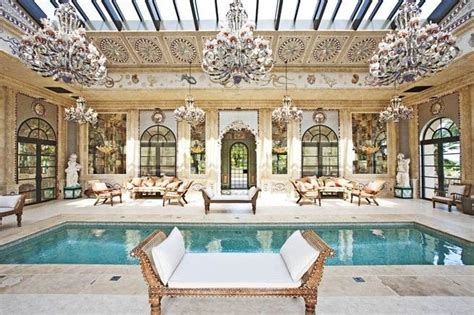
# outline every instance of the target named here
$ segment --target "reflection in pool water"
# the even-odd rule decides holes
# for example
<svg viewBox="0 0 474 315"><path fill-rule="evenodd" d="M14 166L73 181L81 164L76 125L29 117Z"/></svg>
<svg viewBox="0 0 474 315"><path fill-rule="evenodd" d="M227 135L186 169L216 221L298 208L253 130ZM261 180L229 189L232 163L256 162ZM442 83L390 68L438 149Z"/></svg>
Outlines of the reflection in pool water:
<svg viewBox="0 0 474 315"><path fill-rule="evenodd" d="M332 247L336 250L336 257L328 260L327 265L474 265L474 244L415 224L361 224L281 225L275 224L271 225L197 224L176 224L182 232L185 240L186 250L192 252L277 252L292 232L297 229L313 229ZM0 263L39 264L138 264L137 260L129 256L129 252L143 239L158 228L169 234L174 224L67 223L0 247Z"/></svg>

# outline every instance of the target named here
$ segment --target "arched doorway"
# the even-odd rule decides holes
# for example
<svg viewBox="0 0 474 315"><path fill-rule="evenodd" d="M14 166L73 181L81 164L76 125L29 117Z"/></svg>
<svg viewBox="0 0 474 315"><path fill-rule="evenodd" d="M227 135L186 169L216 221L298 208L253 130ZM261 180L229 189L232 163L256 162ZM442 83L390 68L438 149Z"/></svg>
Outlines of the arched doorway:
<svg viewBox="0 0 474 315"><path fill-rule="evenodd" d="M176 176L176 137L170 129L162 125L155 125L148 128L142 133L140 141L140 176L160 176L164 175L171 176Z"/></svg>
<svg viewBox="0 0 474 315"><path fill-rule="evenodd" d="M421 135L420 142L421 172L421 196L425 199L431 199L435 189L439 189L444 190L450 183L459 181L461 168L460 159L460 145L459 130L454 121L449 118L441 117L429 122L424 128Z"/></svg>
<svg viewBox="0 0 474 315"><path fill-rule="evenodd" d="M302 143L302 176L339 176L338 151L338 138L335 132L330 127L323 125L314 125L303 134Z"/></svg>
<svg viewBox="0 0 474 315"><path fill-rule="evenodd" d="M246 190L250 187L256 184L256 145L255 136L248 130L243 129L241 130L231 130L225 133L222 138L221 155L221 190L224 192L228 190Z"/></svg>
<svg viewBox="0 0 474 315"><path fill-rule="evenodd" d="M50 124L44 120L39 118L31 118L24 121L19 127L17 137L18 142L17 173L17 182L19 185L19 192L26 194L26 203L29 204L37 203L57 198L57 164L56 141L56 135Z"/></svg>

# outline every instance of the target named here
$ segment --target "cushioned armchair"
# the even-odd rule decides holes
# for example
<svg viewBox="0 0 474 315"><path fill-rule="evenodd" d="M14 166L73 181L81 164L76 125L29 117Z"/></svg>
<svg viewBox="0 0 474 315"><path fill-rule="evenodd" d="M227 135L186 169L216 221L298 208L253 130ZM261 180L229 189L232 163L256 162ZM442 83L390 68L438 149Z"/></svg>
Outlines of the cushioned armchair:
<svg viewBox="0 0 474 315"><path fill-rule="evenodd" d="M375 205L379 206L378 202L376 201L376 197L381 194L385 186L386 182L382 180L375 180L366 185L359 185L357 188L350 191L350 202L352 203L354 196L358 198L358 206L360 206L362 198L365 198L369 205L372 199Z"/></svg>
<svg viewBox="0 0 474 315"><path fill-rule="evenodd" d="M297 193L299 197L296 203L300 205L300 206L303 205L302 201L308 200L316 204L319 200L319 206L321 206L321 195L319 187L317 184L308 183L301 180L290 180L290 182L293 187Z"/></svg>
<svg viewBox="0 0 474 315"><path fill-rule="evenodd" d="M169 204L172 200L177 200L177 201L181 206L185 206L184 205L182 201L187 204L188 203L185 198L186 194L193 183L192 179L191 181L185 181L181 182L177 188L178 189L168 189L168 187L163 195L163 205L164 207L167 200Z"/></svg>
<svg viewBox="0 0 474 315"><path fill-rule="evenodd" d="M103 203L106 203L110 198L111 206L113 206L113 198L115 197L119 197L120 203L122 203L122 193L120 189L118 189L108 188L106 184L101 182L97 182L99 183L93 183L92 185L92 189L96 197L96 201L94 204L94 206L98 204L100 200L103 200Z"/></svg>
<svg viewBox="0 0 474 315"><path fill-rule="evenodd" d="M22 215L26 197L25 195L11 195L7 196L0 196L0 225L2 221L2 217L13 215L17 215L17 226L21 228Z"/></svg>
<svg viewBox="0 0 474 315"><path fill-rule="evenodd" d="M453 184L455 183L449 185L447 190L442 190L436 189L435 194L432 198L433 208L435 208L436 203L443 203L448 205L448 211L451 211L452 206L455 205L461 204L462 197L466 197L470 195L471 189L471 184Z"/></svg>

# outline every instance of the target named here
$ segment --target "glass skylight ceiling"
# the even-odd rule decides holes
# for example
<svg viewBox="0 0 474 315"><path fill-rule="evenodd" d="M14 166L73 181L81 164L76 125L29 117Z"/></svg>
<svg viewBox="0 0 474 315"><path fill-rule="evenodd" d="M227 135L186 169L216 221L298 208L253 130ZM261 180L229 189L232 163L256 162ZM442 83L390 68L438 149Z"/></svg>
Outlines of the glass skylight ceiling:
<svg viewBox="0 0 474 315"><path fill-rule="evenodd" d="M248 0L242 0L250 21L256 21L257 29L266 30L375 30L391 28L397 10L404 0ZM88 30L217 30L224 20L231 0L69 0L77 8ZM460 0L416 0L422 11L421 18L439 23ZM16 0L37 21L43 17L53 17L55 7L64 0Z"/></svg>

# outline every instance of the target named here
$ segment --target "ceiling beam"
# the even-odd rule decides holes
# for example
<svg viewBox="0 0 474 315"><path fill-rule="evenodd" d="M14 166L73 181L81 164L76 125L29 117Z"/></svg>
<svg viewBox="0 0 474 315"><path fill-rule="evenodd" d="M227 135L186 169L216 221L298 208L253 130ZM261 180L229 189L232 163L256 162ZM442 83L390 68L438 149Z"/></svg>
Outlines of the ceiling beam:
<svg viewBox="0 0 474 315"><path fill-rule="evenodd" d="M117 14L111 2L111 0L102 0L102 4L103 4L105 8L112 20L118 31L121 31L123 27L123 26L122 22L120 18Z"/></svg>
<svg viewBox="0 0 474 315"><path fill-rule="evenodd" d="M283 0L277 0L277 4L275 14L274 25L274 29L277 30L278 30L280 25L281 15L283 4Z"/></svg>
<svg viewBox="0 0 474 315"><path fill-rule="evenodd" d="M358 29L366 14L372 2L372 0L364 0L362 6L358 12L356 17L353 21L352 26L351 26L353 30L357 30Z"/></svg>
<svg viewBox="0 0 474 315"><path fill-rule="evenodd" d="M352 22L354 19L362 4L362 0L358 0L358 1L351 15L349 20Z"/></svg>
<svg viewBox="0 0 474 315"><path fill-rule="evenodd" d="M92 0L92 3L98 13L101 17L104 22L107 21L107 18L103 11L101 9L97 2L97 0Z"/></svg>
<svg viewBox="0 0 474 315"><path fill-rule="evenodd" d="M313 24L314 30L318 30L325 10L327 5L328 0L319 0L313 17Z"/></svg>
<svg viewBox="0 0 474 315"><path fill-rule="evenodd" d="M399 8L404 1L405 0L399 0L392 10L388 16L386 20L386 24L390 24L390 27L393 29L395 29L395 24L392 20L395 15L398 11Z"/></svg>
<svg viewBox="0 0 474 315"><path fill-rule="evenodd" d="M50 3L56 8L60 7L59 6L56 0L50 0Z"/></svg>
<svg viewBox="0 0 474 315"><path fill-rule="evenodd" d="M158 11L157 7L155 7L155 5L154 1L150 0L145 0L145 3L149 12L156 30L159 31L160 29L160 22L161 20Z"/></svg>
<svg viewBox="0 0 474 315"><path fill-rule="evenodd" d="M120 17L123 22L125 22L126 19L125 18L121 10L120 9L119 5L118 5L116 0L112 0L112 3L116 11Z"/></svg>
<svg viewBox="0 0 474 315"><path fill-rule="evenodd" d="M177 17L177 21L181 24L179 25L183 25L181 23L181 20L178 8L176 1L177 0L173 0L173 3L175 11Z"/></svg>
<svg viewBox="0 0 474 315"><path fill-rule="evenodd" d="M30 0L17 0L18 4L29 14L38 25L42 25L41 20L47 18L47 16L35 2Z"/></svg>
<svg viewBox="0 0 474 315"><path fill-rule="evenodd" d="M256 8L255 19L254 23L255 21L255 26L257 26L258 21L259 5L259 0L256 0Z"/></svg>
<svg viewBox="0 0 474 315"><path fill-rule="evenodd" d="M383 0L378 0L378 1L376 5L370 15L368 19L369 22L371 22L374 18L376 14L380 8L383 2Z"/></svg>
<svg viewBox="0 0 474 315"><path fill-rule="evenodd" d="M80 5L77 0L72 0L73 5L74 5L84 20L85 21L87 22L90 21L90 20Z"/></svg>
<svg viewBox="0 0 474 315"><path fill-rule="evenodd" d="M132 3L139 18L142 23L144 22L144 19L142 14L137 3L136 4L136 0L132 0Z"/></svg>
<svg viewBox="0 0 474 315"><path fill-rule="evenodd" d="M342 2L342 0L338 0L338 1L334 10L330 21L332 22L330 23L334 22L334 21L336 17Z"/></svg>
<svg viewBox="0 0 474 315"><path fill-rule="evenodd" d="M199 23L197 9L195 5L195 4L194 0L190 0L190 4L193 18L195 29L197 31L199 31Z"/></svg>
<svg viewBox="0 0 474 315"><path fill-rule="evenodd" d="M426 1L427 0L420 0L418 4L418 7L421 8L424 4Z"/></svg>
<svg viewBox="0 0 474 315"><path fill-rule="evenodd" d="M219 21L218 5L218 2L219 1L215 0L215 7L216 21L216 25L218 25ZM258 0L257 1L257 11L258 9Z"/></svg>
<svg viewBox="0 0 474 315"><path fill-rule="evenodd" d="M295 24L297 19L297 16L299 11L301 0L298 0L296 6L295 12L293 20L293 24Z"/></svg>
<svg viewBox="0 0 474 315"><path fill-rule="evenodd" d="M459 0L443 0L430 15L427 19L427 21L430 21L434 23L440 23L444 18L459 2Z"/></svg>

